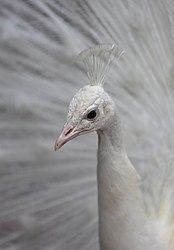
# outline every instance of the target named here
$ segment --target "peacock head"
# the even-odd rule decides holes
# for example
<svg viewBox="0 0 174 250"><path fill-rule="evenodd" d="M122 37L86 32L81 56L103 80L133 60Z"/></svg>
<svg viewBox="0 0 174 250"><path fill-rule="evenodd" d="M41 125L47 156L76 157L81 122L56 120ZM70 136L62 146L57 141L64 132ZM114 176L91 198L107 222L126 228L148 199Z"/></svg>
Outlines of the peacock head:
<svg viewBox="0 0 174 250"><path fill-rule="evenodd" d="M109 96L104 90L103 85L105 75L108 70L111 63L115 57L119 58L124 52L114 45L102 44L86 50L79 54L79 58L84 62L87 69L87 74L89 78L91 84L84 87L79 90L75 95L70 103L68 113L67 120L62 131L55 144L55 150L57 150L63 146L67 142L76 137L80 135L99 130L106 126L107 123L114 114L114 107L112 99Z"/></svg>
<svg viewBox="0 0 174 250"><path fill-rule="evenodd" d="M109 119L112 114L113 108L112 101L108 94L104 90L102 86L95 86L87 85L79 90L74 97L70 103L69 108L67 119L62 132L55 144L55 150L56 150L63 146L67 142L76 137L80 135L99 130L103 128Z"/></svg>

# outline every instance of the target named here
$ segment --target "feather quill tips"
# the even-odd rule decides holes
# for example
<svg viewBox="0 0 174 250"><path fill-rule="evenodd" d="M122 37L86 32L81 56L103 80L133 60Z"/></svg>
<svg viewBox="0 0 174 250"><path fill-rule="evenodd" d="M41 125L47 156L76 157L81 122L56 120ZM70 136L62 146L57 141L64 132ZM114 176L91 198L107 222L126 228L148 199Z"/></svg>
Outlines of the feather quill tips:
<svg viewBox="0 0 174 250"><path fill-rule="evenodd" d="M104 79L106 75L109 70L111 64L114 60L115 58L118 59L124 54L124 51L119 48L114 44L101 44L90 48L83 51L79 54L78 59L84 63L86 72L90 82L90 85L103 85L104 83Z"/></svg>

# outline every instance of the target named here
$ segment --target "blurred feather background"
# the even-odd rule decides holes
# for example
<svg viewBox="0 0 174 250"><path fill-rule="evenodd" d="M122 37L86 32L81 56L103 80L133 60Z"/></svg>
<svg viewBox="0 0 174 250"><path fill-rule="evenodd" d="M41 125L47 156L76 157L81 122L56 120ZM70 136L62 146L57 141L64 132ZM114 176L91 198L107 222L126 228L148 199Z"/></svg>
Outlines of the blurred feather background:
<svg viewBox="0 0 174 250"><path fill-rule="evenodd" d="M160 188L165 185L166 179L172 181L173 151L173 132L174 120L173 116L174 42L174 6L173 1L167 0L152 1L148 0L93 0L0 0L0 249L9 250L57 250L98 249L97 222L96 159L97 138L91 134L77 139L57 153L53 151L54 142L61 130L65 120L69 101L78 89L88 83L81 64L76 60L76 56L81 50L99 43L115 43L127 52L117 65L112 66L106 80L106 89L112 95L120 110L128 155L142 177L142 188L146 195L147 208L153 216L158 208ZM153 199L154 206L149 205Z"/></svg>

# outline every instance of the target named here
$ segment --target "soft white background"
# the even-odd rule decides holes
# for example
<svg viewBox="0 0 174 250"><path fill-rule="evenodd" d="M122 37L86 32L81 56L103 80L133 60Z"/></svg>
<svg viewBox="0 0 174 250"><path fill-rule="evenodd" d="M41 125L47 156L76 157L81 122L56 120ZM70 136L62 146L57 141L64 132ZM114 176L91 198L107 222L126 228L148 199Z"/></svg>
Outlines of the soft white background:
<svg viewBox="0 0 174 250"><path fill-rule="evenodd" d="M96 157L97 138L95 134L83 136L69 143L58 152L53 151L55 141L61 130L66 117L69 102L78 89L88 83L83 66L77 62L76 56L81 50L99 43L115 43L127 52L117 65L113 65L106 79L105 88L113 97L120 111L128 155L142 177L142 188L146 194L147 209L153 214L158 204L161 183L166 178L172 177L173 128L174 122L173 115L174 25L174 8L173 1L127 0L92 0L0 0L0 249L7 250L98 250L97 229ZM149 205L153 202L154 206Z"/></svg>

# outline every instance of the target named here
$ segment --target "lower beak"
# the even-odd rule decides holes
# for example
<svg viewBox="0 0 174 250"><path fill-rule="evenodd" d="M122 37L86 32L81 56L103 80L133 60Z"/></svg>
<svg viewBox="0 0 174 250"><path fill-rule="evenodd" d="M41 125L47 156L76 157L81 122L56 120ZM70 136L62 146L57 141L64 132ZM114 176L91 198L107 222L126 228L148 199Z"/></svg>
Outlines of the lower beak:
<svg viewBox="0 0 174 250"><path fill-rule="evenodd" d="M78 136L79 134L79 133L76 129L75 131L75 127L71 126L66 126L65 124L65 126L59 137L57 139L55 143L55 147L54 148L56 152L59 149L66 143L72 139Z"/></svg>

